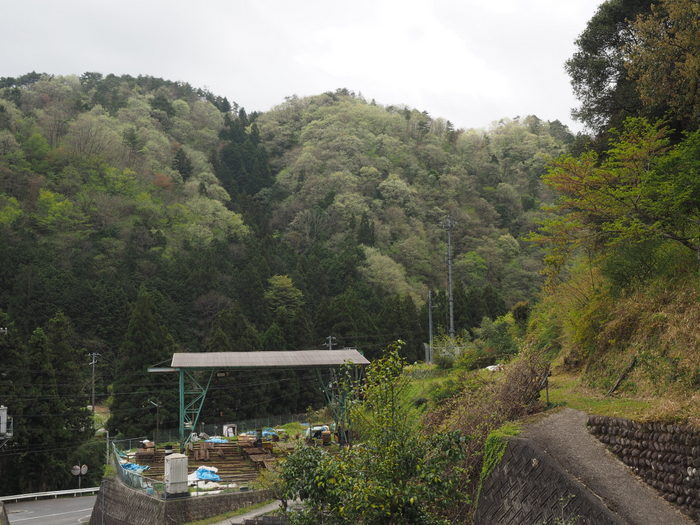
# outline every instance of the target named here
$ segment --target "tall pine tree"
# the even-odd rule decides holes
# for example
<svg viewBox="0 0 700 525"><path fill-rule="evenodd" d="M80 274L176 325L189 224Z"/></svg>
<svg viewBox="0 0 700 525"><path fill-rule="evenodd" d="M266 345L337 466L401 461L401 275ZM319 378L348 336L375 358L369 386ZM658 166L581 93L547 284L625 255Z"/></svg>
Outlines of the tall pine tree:
<svg viewBox="0 0 700 525"><path fill-rule="evenodd" d="M169 361L175 349L175 345L170 335L158 321L152 296L146 289L142 287L135 302L125 338L117 353L115 367L116 371L113 386L113 400L110 408L111 414L108 424L110 432L126 437L152 436L157 424L150 414L149 399L157 398L163 405L159 412L161 428L175 428L177 424L177 380L172 374L148 374L147 367Z"/></svg>

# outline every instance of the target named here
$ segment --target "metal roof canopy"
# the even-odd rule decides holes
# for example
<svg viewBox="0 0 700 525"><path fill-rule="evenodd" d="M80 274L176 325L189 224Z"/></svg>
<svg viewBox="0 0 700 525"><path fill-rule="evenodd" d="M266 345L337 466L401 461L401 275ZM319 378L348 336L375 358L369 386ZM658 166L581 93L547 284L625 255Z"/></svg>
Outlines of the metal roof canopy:
<svg viewBox="0 0 700 525"><path fill-rule="evenodd" d="M340 350L316 350L280 351L228 352L186 353L174 353L171 364L172 368L201 369L245 369L266 368L289 369L324 368L340 366L344 364L359 365L368 365L369 361L365 358L355 349L344 349Z"/></svg>
<svg viewBox="0 0 700 525"><path fill-rule="evenodd" d="M179 406L180 420L179 425L181 446L183 450L192 434L185 439L185 428L195 429L203 403L216 370L227 369L234 370L257 369L315 369L334 368L344 365L363 366L370 363L355 349L329 350L274 351L236 352L178 353L174 353L170 368L149 367L148 372L177 372L179 376ZM195 377L195 372L209 372L207 377ZM190 382L186 386L186 377Z"/></svg>

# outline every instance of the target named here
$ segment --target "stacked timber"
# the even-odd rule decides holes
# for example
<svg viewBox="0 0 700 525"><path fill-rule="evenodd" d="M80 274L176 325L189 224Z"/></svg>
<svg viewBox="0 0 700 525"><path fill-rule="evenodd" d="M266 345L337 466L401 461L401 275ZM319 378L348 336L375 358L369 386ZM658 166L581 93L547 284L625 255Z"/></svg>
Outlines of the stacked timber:
<svg viewBox="0 0 700 525"><path fill-rule="evenodd" d="M695 520L700 520L700 432L690 426L661 422L640 423L626 419L603 416L590 416L588 420L589 431L602 442L640 477L647 483L659 491L667 501L680 506L682 510Z"/></svg>
<svg viewBox="0 0 700 525"><path fill-rule="evenodd" d="M192 473L201 465L217 467L217 474L221 477L223 482L233 482L245 485L257 477L258 471L255 464L244 454L236 443L226 444L208 444L213 446L209 451L209 460L195 460L193 451L189 451L188 474ZM157 449L152 459L144 461L143 464L150 467L143 475L156 480L162 480L164 472L164 450Z"/></svg>

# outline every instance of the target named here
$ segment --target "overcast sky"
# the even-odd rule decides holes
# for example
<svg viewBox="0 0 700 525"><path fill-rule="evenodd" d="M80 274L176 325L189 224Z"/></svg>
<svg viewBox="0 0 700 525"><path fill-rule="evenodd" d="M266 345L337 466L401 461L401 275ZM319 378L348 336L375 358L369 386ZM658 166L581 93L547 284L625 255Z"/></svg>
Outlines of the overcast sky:
<svg viewBox="0 0 700 525"><path fill-rule="evenodd" d="M3 0L0 9L0 76L16 76L32 71L60 74L80 74L88 70L106 73L156 76L204 87L245 107L247 111L266 111L291 95L305 96L345 87L387 106L404 104L452 121L456 127L486 127L499 118L533 114L547 120L559 119L577 131L581 126L570 119L570 109L576 105L563 64L574 51L574 42L602 0L342 0L201 0L197 2L181 0Z"/></svg>

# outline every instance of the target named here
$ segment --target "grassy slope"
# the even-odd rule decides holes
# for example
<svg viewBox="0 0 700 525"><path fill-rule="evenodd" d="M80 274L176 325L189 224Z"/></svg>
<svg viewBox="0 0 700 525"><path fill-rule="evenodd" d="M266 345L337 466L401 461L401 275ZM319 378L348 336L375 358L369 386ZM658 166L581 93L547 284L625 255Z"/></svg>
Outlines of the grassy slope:
<svg viewBox="0 0 700 525"><path fill-rule="evenodd" d="M665 268L667 273L615 292L609 282L598 271L573 269L567 281L547 290L546 294L533 311L528 330L528 347L551 355L553 375L550 379L550 401L593 413L645 420L665 420L686 421L700 428L700 280L695 271ZM605 396L619 380L619 385L611 395ZM624 375L633 362L633 369Z"/></svg>

